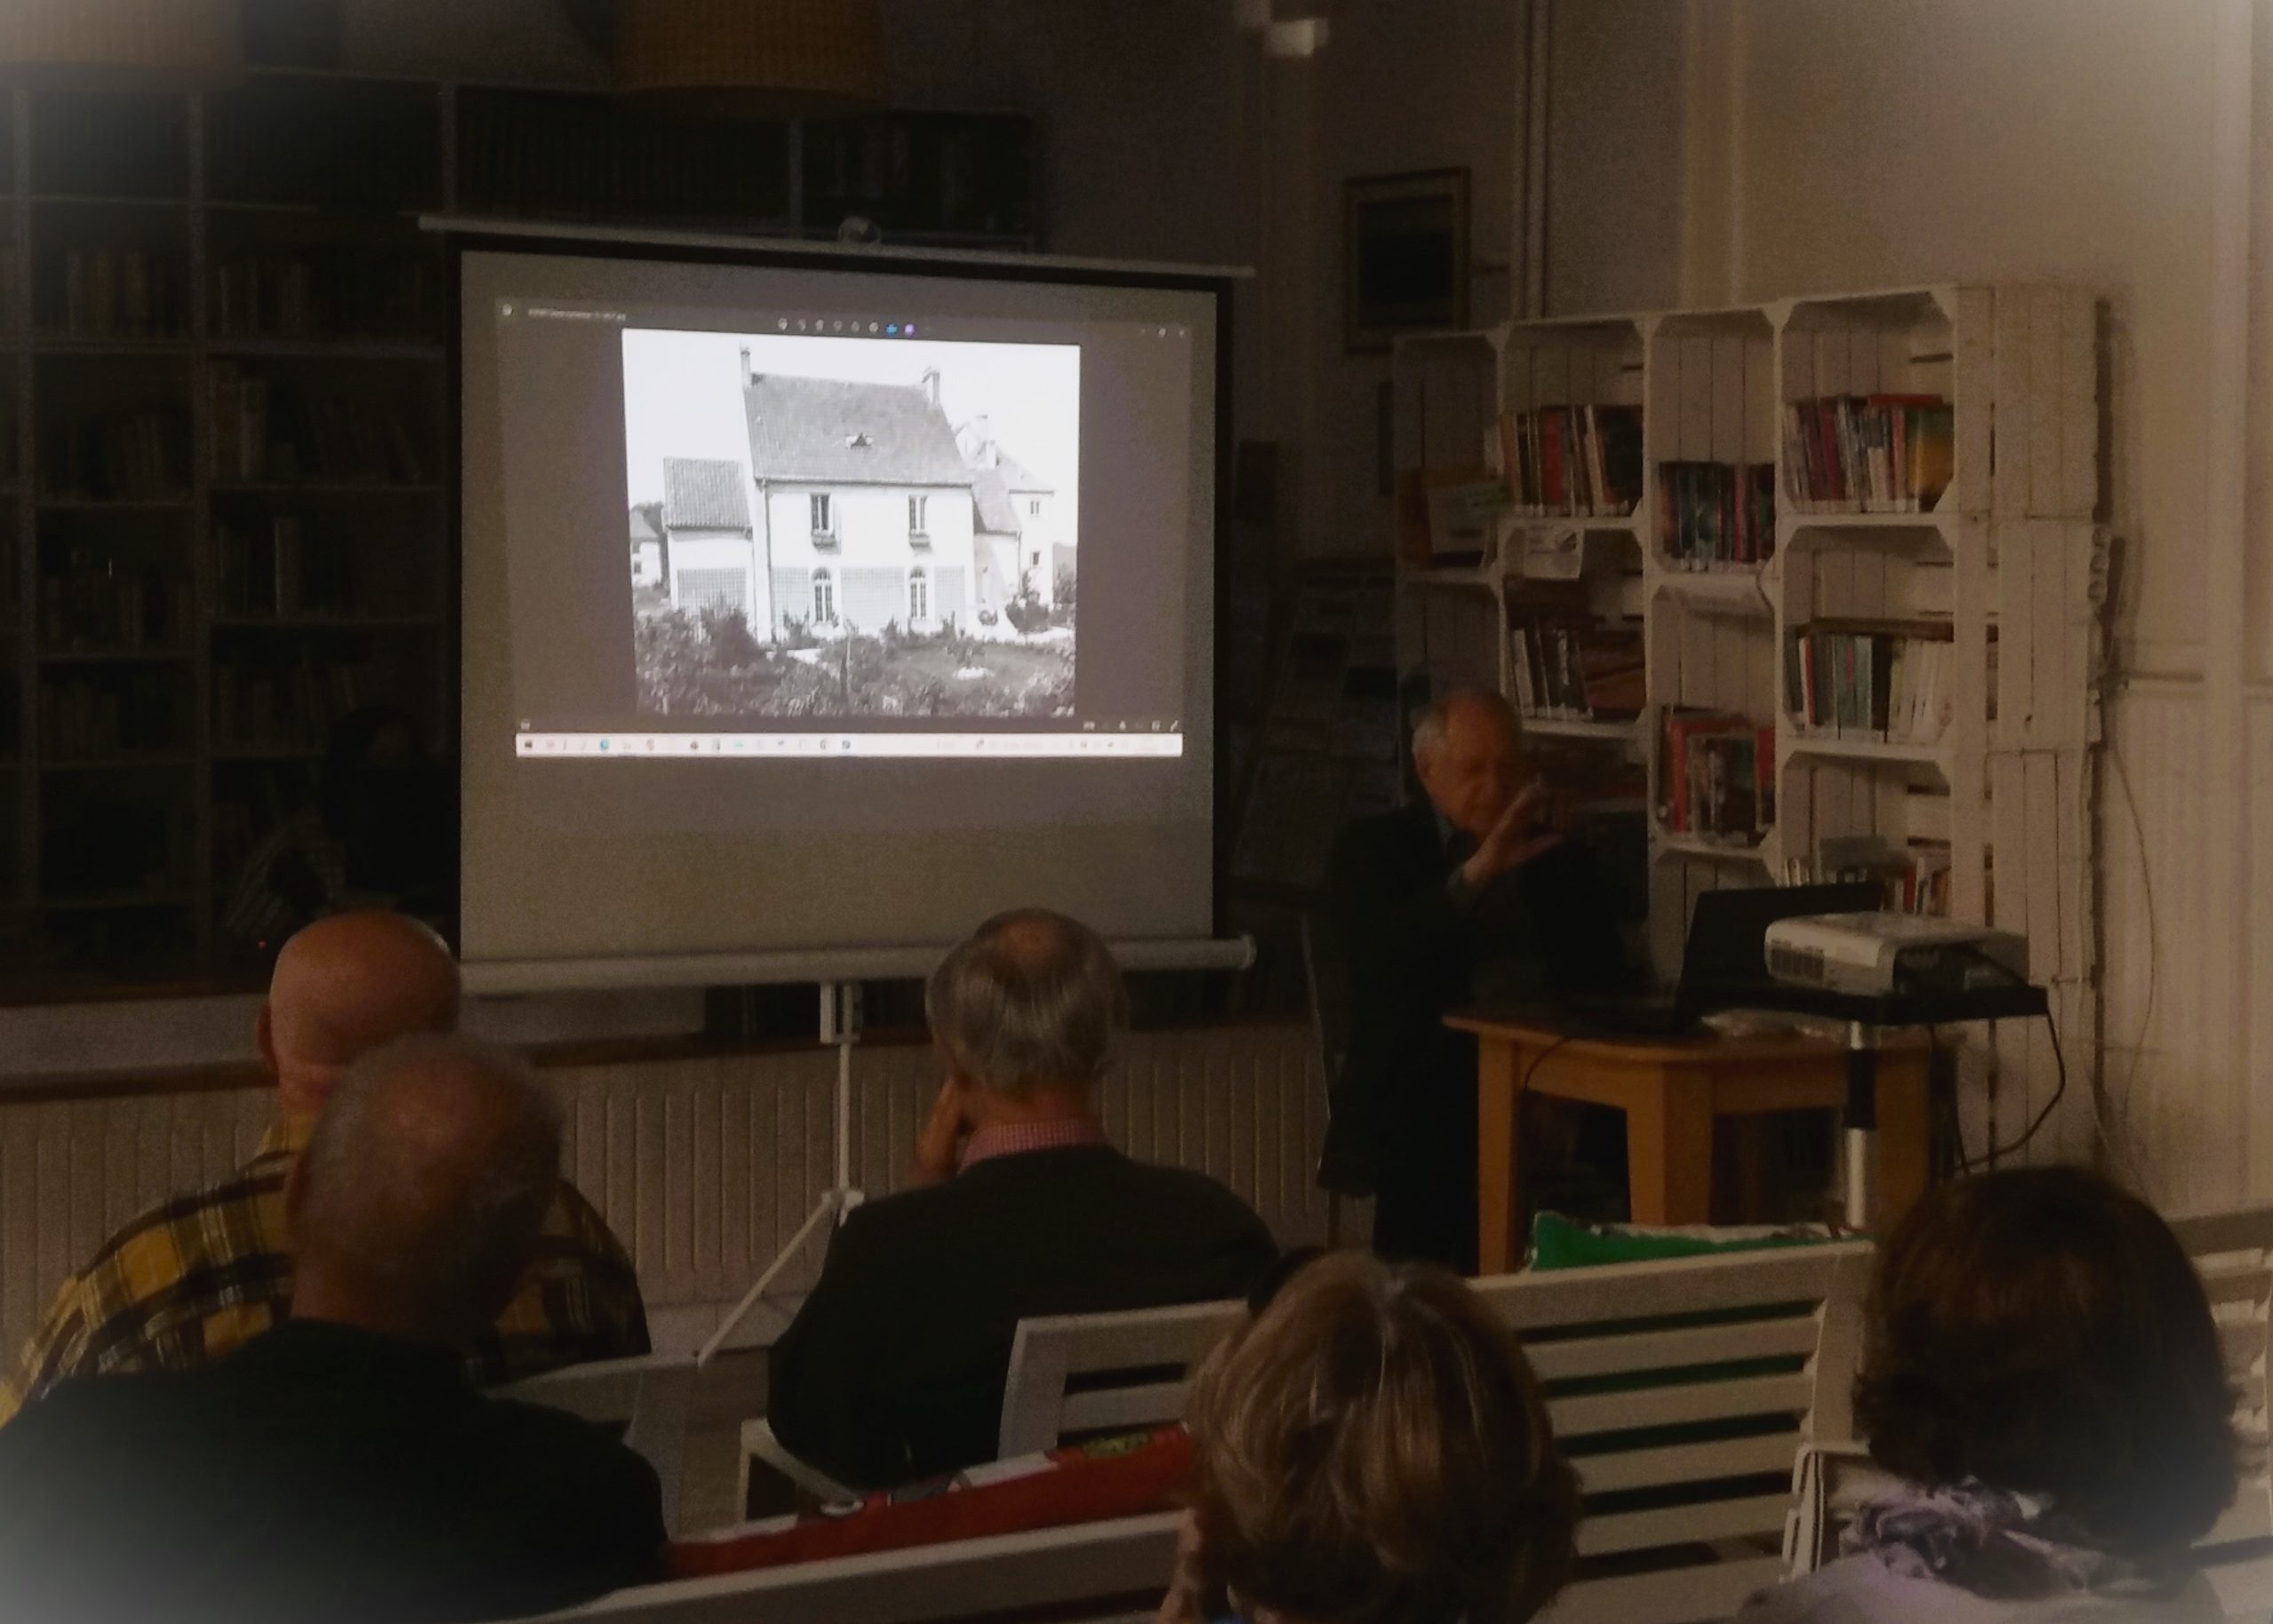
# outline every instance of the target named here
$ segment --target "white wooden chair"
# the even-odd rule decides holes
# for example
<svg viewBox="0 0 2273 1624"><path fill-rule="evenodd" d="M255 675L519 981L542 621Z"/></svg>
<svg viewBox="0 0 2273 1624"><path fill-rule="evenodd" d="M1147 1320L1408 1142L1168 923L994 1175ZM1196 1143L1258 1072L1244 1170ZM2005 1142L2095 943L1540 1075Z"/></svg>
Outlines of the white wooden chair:
<svg viewBox="0 0 2273 1624"><path fill-rule="evenodd" d="M1687 1624L1725 1618L1782 1576L1792 1472L1802 1445L1813 1437L1845 1438L1851 1430L1850 1378L1822 1379L1818 1372L1851 1372L1873 1252L1867 1243L1845 1243L1503 1277L1475 1282L1477 1294L1517 1331L1547 1390L1555 1431L1575 1465L1589 1507L1578 1533L1580 1574L1545 1617L1559 1624Z"/></svg>
<svg viewBox="0 0 2273 1624"><path fill-rule="evenodd" d="M690 1504L725 1505L727 1485L691 1484L688 1465L690 1436L701 1430L725 1428L738 1435L740 1422L763 1409L765 1379L763 1350L725 1350L709 1367L699 1369L690 1357L652 1355L569 1367L507 1387L503 1396L562 1410L602 1425L622 1427L624 1442L649 1462L660 1479L667 1528L675 1535L681 1532L685 1508ZM732 1454L721 1456L721 1474L732 1471Z"/></svg>
<svg viewBox="0 0 2273 1624"><path fill-rule="evenodd" d="M1246 1314L1245 1303L1232 1301L1092 1315L1037 1318L1022 1321L1016 1335L1005 1390L996 1458L1006 1460L1055 1449L1069 1438L1167 1425L1180 1421L1191 1370Z"/></svg>
<svg viewBox="0 0 2273 1624"><path fill-rule="evenodd" d="M912 1549L822 1561L724 1577L678 1581L622 1591L577 1609L546 1616L557 1620L604 1620L614 1624L923 1624L1049 1609L1052 1617L1116 1620L1129 1617L1132 1605L1163 1594L1174 1571L1178 1517L1170 1512L1039 1532L958 1541Z"/></svg>

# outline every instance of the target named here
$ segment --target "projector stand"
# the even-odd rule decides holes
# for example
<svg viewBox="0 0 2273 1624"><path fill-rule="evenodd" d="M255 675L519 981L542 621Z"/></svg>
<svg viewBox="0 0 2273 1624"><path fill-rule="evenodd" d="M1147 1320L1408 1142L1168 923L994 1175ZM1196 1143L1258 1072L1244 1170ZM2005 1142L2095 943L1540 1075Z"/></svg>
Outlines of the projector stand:
<svg viewBox="0 0 2273 1624"><path fill-rule="evenodd" d="M838 1060L833 1121L836 1173L832 1187L824 1192L809 1217L698 1353L696 1367L707 1367L756 1304L767 1297L776 1279L804 1252L823 1224L839 1224L865 1197L851 1185L852 1051L859 1038L862 1021L861 986L859 982L821 983L820 989L820 1041L836 1049Z"/></svg>
<svg viewBox="0 0 2273 1624"><path fill-rule="evenodd" d="M1869 1230L1872 1213L1873 1181L1875 1170L1878 1054L1878 1029L1857 1019L1848 1023L1846 1072L1847 1097L1845 1110L1845 1212L1848 1227L1859 1232Z"/></svg>

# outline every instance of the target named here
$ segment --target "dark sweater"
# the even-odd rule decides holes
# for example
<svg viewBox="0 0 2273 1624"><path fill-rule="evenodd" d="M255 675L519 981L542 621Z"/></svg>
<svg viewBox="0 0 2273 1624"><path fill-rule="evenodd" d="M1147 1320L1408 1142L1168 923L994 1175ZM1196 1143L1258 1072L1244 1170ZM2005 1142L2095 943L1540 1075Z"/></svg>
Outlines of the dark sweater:
<svg viewBox="0 0 2273 1624"><path fill-rule="evenodd" d="M200 1369L69 1380L0 1430L0 1616L15 1624L174 1624L481 1620L550 1610L659 1577L664 1536L657 1478L643 1461L598 1429L561 1413L476 1394L453 1354L330 1324L294 1320L260 1336L227 1359Z"/></svg>
<svg viewBox="0 0 2273 1624"><path fill-rule="evenodd" d="M817 1288L772 1351L768 1418L778 1438L796 1455L853 1487L880 1488L994 1459L1009 1359L1018 1320L1034 1316L1097 1312L1244 1296L1276 1260L1278 1251L1263 1223L1225 1187L1198 1173L1138 1163L1105 1146L1034 1151L984 1161L946 1184L891 1197L856 1209L836 1236Z"/></svg>

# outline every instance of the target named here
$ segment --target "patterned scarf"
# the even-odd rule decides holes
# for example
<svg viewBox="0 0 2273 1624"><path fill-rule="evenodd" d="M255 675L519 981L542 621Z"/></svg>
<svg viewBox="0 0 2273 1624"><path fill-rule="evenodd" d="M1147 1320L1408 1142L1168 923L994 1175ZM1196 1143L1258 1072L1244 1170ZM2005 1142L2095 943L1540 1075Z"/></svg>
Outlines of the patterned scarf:
<svg viewBox="0 0 2273 1624"><path fill-rule="evenodd" d="M1935 1488L1913 1485L1866 1507L1841 1538L1842 1555L1871 1555L1896 1575L1950 1584L1984 1599L2021 1601L2079 1594L2115 1597L2154 1597L2167 1595L2182 1575L2095 1549L2079 1527L2041 1502L1973 1482Z"/></svg>

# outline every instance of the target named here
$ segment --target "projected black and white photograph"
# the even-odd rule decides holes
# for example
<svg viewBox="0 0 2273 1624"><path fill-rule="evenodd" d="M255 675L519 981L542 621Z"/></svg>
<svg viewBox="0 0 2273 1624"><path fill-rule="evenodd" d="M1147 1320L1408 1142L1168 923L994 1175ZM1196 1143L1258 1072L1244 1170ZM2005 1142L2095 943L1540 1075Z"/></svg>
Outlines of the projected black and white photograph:
<svg viewBox="0 0 2273 1624"><path fill-rule="evenodd" d="M630 569L641 712L649 716L756 718L1063 717L1073 714L1078 654L1081 353L1078 346L631 329L623 334Z"/></svg>

